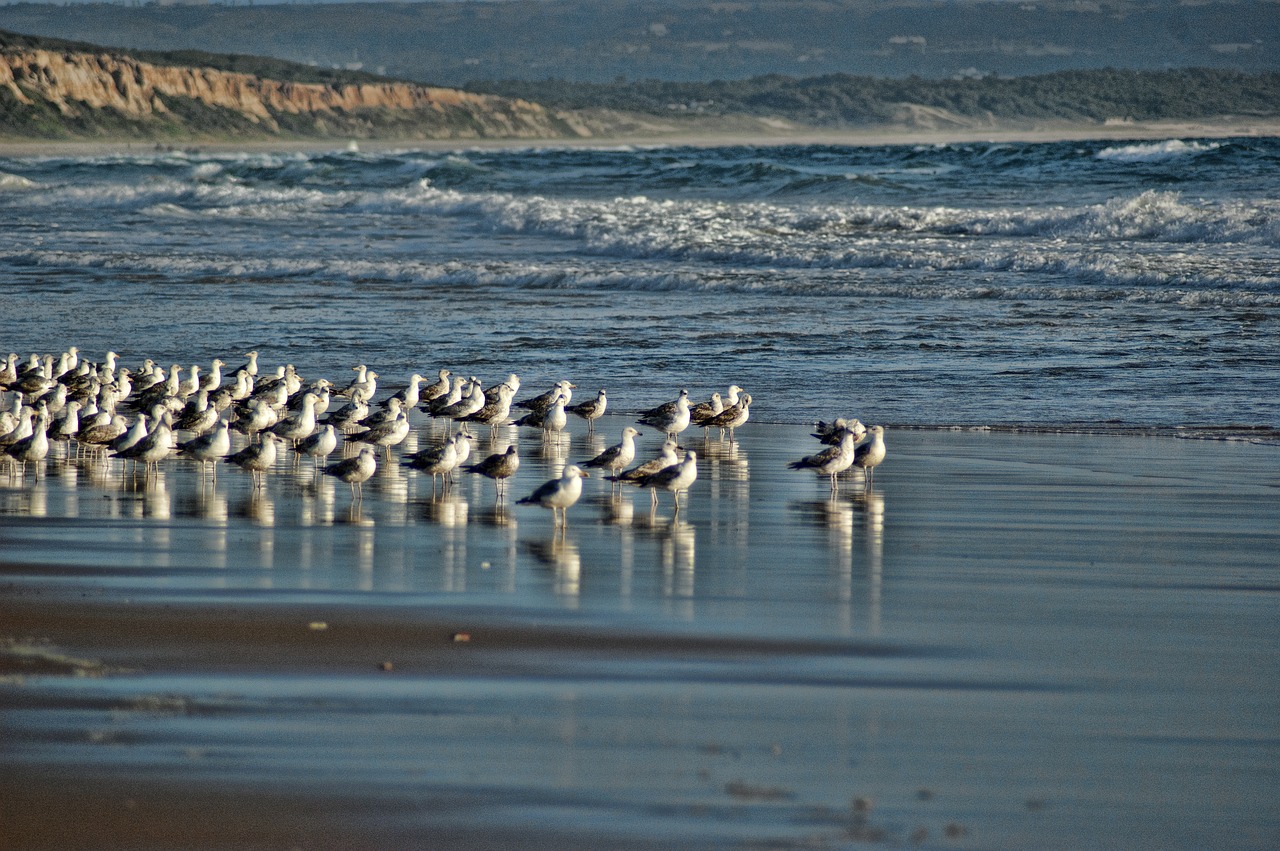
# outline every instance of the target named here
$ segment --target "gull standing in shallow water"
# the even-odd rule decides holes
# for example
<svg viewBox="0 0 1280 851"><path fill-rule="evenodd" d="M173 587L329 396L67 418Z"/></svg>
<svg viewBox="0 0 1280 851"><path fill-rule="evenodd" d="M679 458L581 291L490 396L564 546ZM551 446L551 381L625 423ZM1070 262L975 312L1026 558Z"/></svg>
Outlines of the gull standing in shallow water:
<svg viewBox="0 0 1280 851"><path fill-rule="evenodd" d="M721 429L721 438L725 429L729 430L729 441L733 442L735 429L746 423L749 416L749 407L752 402L751 394L743 394L737 403L724 409L721 413L705 420L703 424L706 427L715 427Z"/></svg>
<svg viewBox="0 0 1280 851"><path fill-rule="evenodd" d="M202 476L207 463L212 465L213 478L216 482L217 463L230 453L231 445L228 420L221 419L213 430L186 442L179 443L177 448L180 453L184 454L200 463Z"/></svg>
<svg viewBox="0 0 1280 851"><path fill-rule="evenodd" d="M469 435L459 432L446 440L443 444L426 448L403 458L402 463L418 471L431 474L433 478L433 493L436 487L438 477L442 477L447 489L451 481L451 474L461 461L459 446L468 446Z"/></svg>
<svg viewBox="0 0 1280 851"><path fill-rule="evenodd" d="M638 481L637 484L651 489L651 503L655 508L658 502L657 489L662 488L672 492L676 512L680 509L680 493L687 490L697 479L696 452L688 449L682 462L659 471Z"/></svg>
<svg viewBox="0 0 1280 851"><path fill-rule="evenodd" d="M831 489L833 492L838 489L837 476L852 466L854 462L855 446L858 438L855 432L844 428L837 444L829 447L820 452L803 458L788 465L790 469L813 469L817 474L829 476Z"/></svg>
<svg viewBox="0 0 1280 851"><path fill-rule="evenodd" d="M590 476L587 472L574 465L567 465L564 470L561 478L547 481L527 497L518 500L517 504L531 504L552 509L554 521L558 526L567 526L567 509L575 504L582 495L582 479Z"/></svg>
<svg viewBox="0 0 1280 851"><path fill-rule="evenodd" d="M870 487L874 480L874 468L884 461L886 454L886 448L883 438L885 428L877 425L869 427L868 432L872 437L866 442L861 444L856 448L853 462L853 466L863 470L864 478L864 487Z"/></svg>
<svg viewBox="0 0 1280 851"><path fill-rule="evenodd" d="M494 480L497 488L497 495L500 499L505 489L505 481L516 474L520 464L516 443L509 445L504 453L490 455L478 464L463 466L466 471L474 472Z"/></svg>
<svg viewBox="0 0 1280 851"><path fill-rule="evenodd" d="M617 475L633 461L636 453L635 438L640 434L634 427L628 426L623 429L621 442L605 449L595 457L583 464L584 467L601 469L616 474L612 477L615 489L617 485Z"/></svg>
<svg viewBox="0 0 1280 851"><path fill-rule="evenodd" d="M351 486L353 500L362 500L362 484L374 475L376 471L376 452L372 446L364 446L356 456L325 466L322 471L327 475L333 476L347 483Z"/></svg>
<svg viewBox="0 0 1280 851"><path fill-rule="evenodd" d="M586 420L588 424L588 434L593 433L595 421L604 415L607 407L607 399L606 390L602 388L596 398L566 408L566 410Z"/></svg>
<svg viewBox="0 0 1280 851"><path fill-rule="evenodd" d="M277 443L283 440L272 433L268 432L262 434L260 443L251 444L235 454L225 457L225 461L237 465L251 473L255 490L263 486L265 478L264 473L275 465L278 455Z"/></svg>
<svg viewBox="0 0 1280 851"><path fill-rule="evenodd" d="M659 429L672 438L689 427L691 420L690 409L687 390L682 388L677 399L641 413L638 419L640 423Z"/></svg>
<svg viewBox="0 0 1280 851"><path fill-rule="evenodd" d="M668 438L664 443L657 457L625 471L614 476L606 477L611 481L637 483L641 480L664 469L679 464L681 459L677 452L681 449L673 439Z"/></svg>
<svg viewBox="0 0 1280 851"><path fill-rule="evenodd" d="M297 452L312 457L315 468L319 469L320 464L326 462L329 455L336 450L338 440L335 428L332 424L328 424L301 441L297 446Z"/></svg>

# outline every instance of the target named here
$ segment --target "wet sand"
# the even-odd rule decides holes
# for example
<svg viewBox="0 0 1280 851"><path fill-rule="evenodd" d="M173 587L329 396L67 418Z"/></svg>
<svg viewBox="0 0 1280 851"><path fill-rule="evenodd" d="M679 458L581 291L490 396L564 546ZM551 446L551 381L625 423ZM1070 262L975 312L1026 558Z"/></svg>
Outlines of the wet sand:
<svg viewBox="0 0 1280 851"><path fill-rule="evenodd" d="M193 139L185 141L71 141L0 139L0 157L141 155L170 148L228 152L300 152L346 150L354 143L362 151L399 150L450 150L484 148L594 147L604 145L715 147L737 145L824 145L841 146L934 145L980 143L1043 143L1102 140L1153 140L1199 138L1223 138L1280 135L1280 122L1269 118L1229 117L1210 121L1094 122L1052 122L999 124L932 128L890 125L853 129L830 130L819 128L759 126L752 131L718 128L715 122L692 130L683 127L649 135L603 136L594 138L421 140L417 139L341 139L237 140Z"/></svg>
<svg viewBox="0 0 1280 851"><path fill-rule="evenodd" d="M749 422L735 444L684 435L701 453L699 479L680 515L633 488L612 499L609 484L594 476L561 534L546 510L513 504L567 461L581 461L615 439L626 420L607 416L594 435L545 446L531 431L518 435L524 464L501 504L490 481L467 475L449 494L433 493L430 478L384 466L355 506L345 485L283 462L255 496L244 473L224 466L213 485L188 461L167 461L158 477L132 477L120 464L52 463L42 479L0 477L0 848L857 848L1268 848L1280 843L1280 681L1274 661L1280 646L1280 450L1270 444L1157 437L888 430L889 456L870 491L853 479L832 499L825 480L784 466L817 448L803 427Z"/></svg>

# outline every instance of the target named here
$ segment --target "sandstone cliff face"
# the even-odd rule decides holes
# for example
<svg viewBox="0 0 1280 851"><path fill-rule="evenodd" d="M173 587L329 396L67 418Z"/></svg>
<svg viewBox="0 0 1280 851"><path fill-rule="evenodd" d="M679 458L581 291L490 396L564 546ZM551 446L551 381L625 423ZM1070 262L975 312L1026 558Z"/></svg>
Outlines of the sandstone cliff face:
<svg viewBox="0 0 1280 851"><path fill-rule="evenodd" d="M0 85L17 104L34 107L44 103L66 118L81 118L94 110L109 110L142 126L164 123L171 126L190 120L177 117L173 108L178 98L215 110L228 111L269 136L285 132L307 135L391 135L410 138L552 138L588 134L580 123L530 102L405 83L371 83L336 85L284 82L206 68L156 66L118 54L63 53L38 49L0 51Z"/></svg>

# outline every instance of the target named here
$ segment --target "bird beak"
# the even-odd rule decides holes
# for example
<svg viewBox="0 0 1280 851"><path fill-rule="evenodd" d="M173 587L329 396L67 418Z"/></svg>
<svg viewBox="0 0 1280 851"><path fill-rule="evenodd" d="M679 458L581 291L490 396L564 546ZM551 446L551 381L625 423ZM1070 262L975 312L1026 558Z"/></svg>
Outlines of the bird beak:
<svg viewBox="0 0 1280 851"><path fill-rule="evenodd" d="M579 470L579 475L583 478L589 478L590 476L588 472L584 470Z"/></svg>

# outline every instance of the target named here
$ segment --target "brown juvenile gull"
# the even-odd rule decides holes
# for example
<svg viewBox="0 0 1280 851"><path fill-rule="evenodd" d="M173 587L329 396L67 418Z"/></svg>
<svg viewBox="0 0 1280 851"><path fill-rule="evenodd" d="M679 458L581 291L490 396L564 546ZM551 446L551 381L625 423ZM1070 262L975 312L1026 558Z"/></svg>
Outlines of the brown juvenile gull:
<svg viewBox="0 0 1280 851"><path fill-rule="evenodd" d="M479 463L463 467L466 471L474 472L494 480L497 488L497 494L500 498L505 489L505 481L515 475L520 465L517 447L514 443L508 446L506 452L490 455Z"/></svg>
<svg viewBox="0 0 1280 851"><path fill-rule="evenodd" d="M817 474L829 476L831 489L835 491L838 487L837 476L852 466L854 462L855 447L858 439L854 431L846 429L841 432L841 437L838 443L828 447L820 452L803 458L788 465L790 469L813 469Z"/></svg>
<svg viewBox="0 0 1280 851"><path fill-rule="evenodd" d="M372 446L363 446L357 455L324 467L323 472L327 475L333 476L347 483L351 486L353 500L362 499L362 484L374 475L376 471L376 453Z"/></svg>
<svg viewBox="0 0 1280 851"><path fill-rule="evenodd" d="M662 488L673 493L675 508L678 512L680 505L680 492L687 491L697 478L696 452L688 450L680 463L661 470L638 481L638 486L650 488L652 505L656 507L658 501L657 489Z"/></svg>
<svg viewBox="0 0 1280 851"><path fill-rule="evenodd" d="M235 464L248 471L252 474L255 489L261 488L264 483L264 473L275 465L278 456L277 445L282 439L269 432L263 434L261 442L249 445L240 451L225 458L226 462Z"/></svg>
<svg viewBox="0 0 1280 851"><path fill-rule="evenodd" d="M606 390L601 388L596 398L566 408L566 410L587 421L588 425L588 433L592 433L594 429L594 422L605 414L607 406Z"/></svg>

